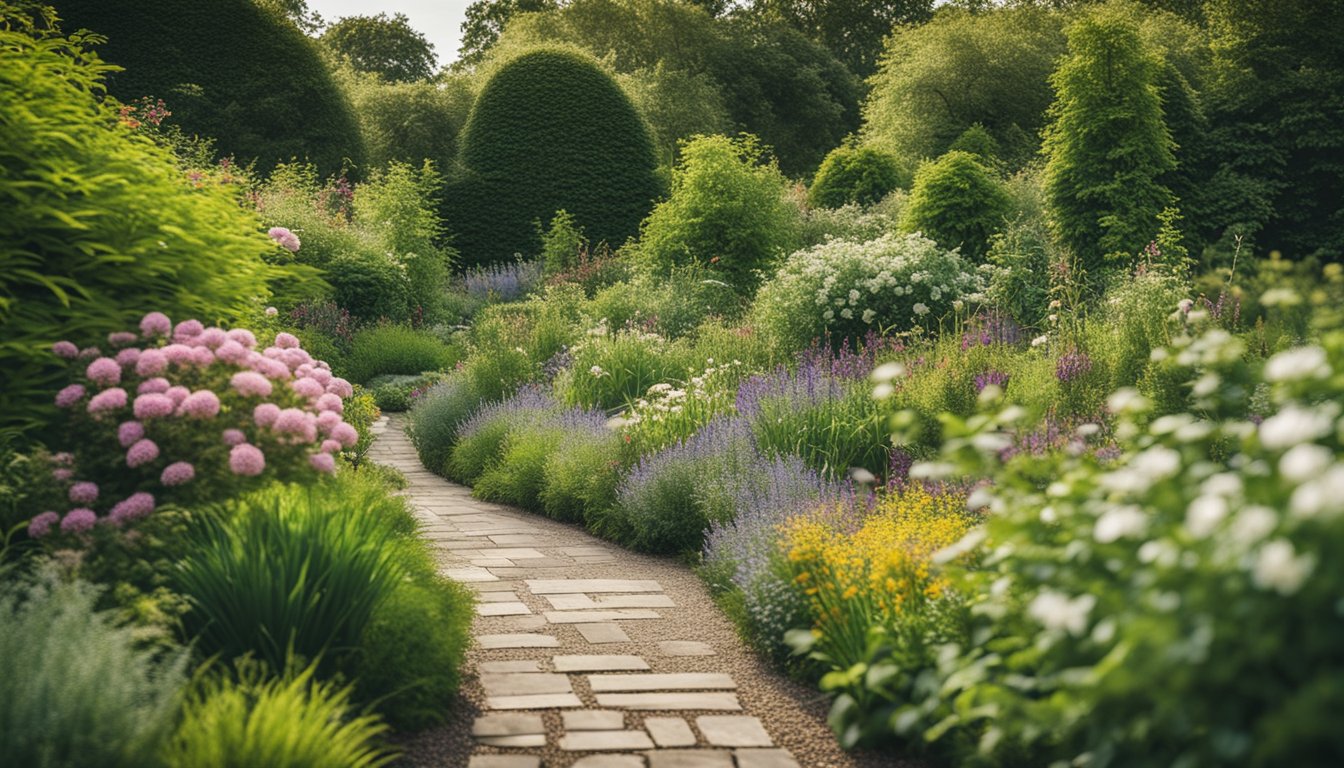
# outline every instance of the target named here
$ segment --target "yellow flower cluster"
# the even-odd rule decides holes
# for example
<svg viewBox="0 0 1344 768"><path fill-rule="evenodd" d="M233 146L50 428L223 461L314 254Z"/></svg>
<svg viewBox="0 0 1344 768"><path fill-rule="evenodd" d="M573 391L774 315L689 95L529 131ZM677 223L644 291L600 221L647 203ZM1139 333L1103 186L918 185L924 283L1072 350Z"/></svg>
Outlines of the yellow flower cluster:
<svg viewBox="0 0 1344 768"><path fill-rule="evenodd" d="M852 664L861 658L868 630L875 622L893 626L908 613L945 594L948 584L931 569L931 555L961 539L977 521L966 510L966 498L963 494L933 493L915 484L907 489L887 495L857 531L848 534L821 517L797 517L782 525L783 545L796 587L807 597L814 624L813 630L820 648L840 664Z"/></svg>

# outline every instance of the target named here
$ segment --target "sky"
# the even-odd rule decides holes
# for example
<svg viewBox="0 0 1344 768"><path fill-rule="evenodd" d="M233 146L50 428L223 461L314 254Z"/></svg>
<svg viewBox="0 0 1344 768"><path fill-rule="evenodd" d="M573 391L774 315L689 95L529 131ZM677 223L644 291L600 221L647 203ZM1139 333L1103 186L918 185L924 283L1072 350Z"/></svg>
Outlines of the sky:
<svg viewBox="0 0 1344 768"><path fill-rule="evenodd" d="M447 65L456 59L460 38L460 27L465 16L465 10L472 0L307 0L309 9L321 15L326 22L330 23L347 16L403 13L409 18L411 26L426 36L433 45L440 65Z"/></svg>

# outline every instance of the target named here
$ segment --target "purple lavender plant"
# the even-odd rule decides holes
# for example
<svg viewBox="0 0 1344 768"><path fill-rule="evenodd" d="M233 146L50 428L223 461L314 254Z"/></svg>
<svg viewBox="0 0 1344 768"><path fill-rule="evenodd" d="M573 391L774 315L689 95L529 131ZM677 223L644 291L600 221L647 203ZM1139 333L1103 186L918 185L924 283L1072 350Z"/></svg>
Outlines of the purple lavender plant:
<svg viewBox="0 0 1344 768"><path fill-rule="evenodd" d="M978 374L974 378L974 385L977 393L982 393L987 386L996 386L1001 389L1006 387L1009 378L1009 374L1005 372L991 369Z"/></svg>
<svg viewBox="0 0 1344 768"><path fill-rule="evenodd" d="M1068 383L1084 376L1092 370L1093 364L1092 360L1085 352L1075 349L1064 354L1057 360L1056 369L1056 377L1062 383Z"/></svg>
<svg viewBox="0 0 1344 768"><path fill-rule="evenodd" d="M797 357L800 367L807 366L836 378L853 381L865 379L876 366L879 355L903 351L905 346L899 339L881 336L870 329L861 340L842 339L837 346L828 334L801 352Z"/></svg>
<svg viewBox="0 0 1344 768"><path fill-rule="evenodd" d="M977 346L1004 345L1016 345L1021 343L1025 337L1023 330L1008 314L997 311L992 311L971 317L961 339L961 349L964 351Z"/></svg>
<svg viewBox="0 0 1344 768"><path fill-rule="evenodd" d="M520 261L495 264L471 269L464 274L465 288L468 295L477 300L505 302L520 299L540 284L543 274L542 264L538 261Z"/></svg>

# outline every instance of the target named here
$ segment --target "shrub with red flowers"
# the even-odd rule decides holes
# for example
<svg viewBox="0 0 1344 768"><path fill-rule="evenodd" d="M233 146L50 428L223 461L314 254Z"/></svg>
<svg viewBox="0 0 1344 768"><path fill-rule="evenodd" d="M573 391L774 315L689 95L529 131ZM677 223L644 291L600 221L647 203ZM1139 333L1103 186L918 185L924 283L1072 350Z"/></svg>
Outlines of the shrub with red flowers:
<svg viewBox="0 0 1344 768"><path fill-rule="evenodd" d="M163 313L151 312L141 320L139 333L120 332L109 335L107 349L79 349L64 340L53 345L53 354L70 362L73 382L55 394L55 403L68 413L69 449L53 456L51 478L67 502L64 510L48 510L32 518L28 531L36 538L52 532L81 533L101 524L122 525L151 514L158 504L226 499L270 480L299 480L336 471L336 454L357 444L359 432L341 417L353 386L332 374L328 363L313 359L292 334L278 332L272 344L263 348L250 330L208 327L193 319L174 324Z"/></svg>

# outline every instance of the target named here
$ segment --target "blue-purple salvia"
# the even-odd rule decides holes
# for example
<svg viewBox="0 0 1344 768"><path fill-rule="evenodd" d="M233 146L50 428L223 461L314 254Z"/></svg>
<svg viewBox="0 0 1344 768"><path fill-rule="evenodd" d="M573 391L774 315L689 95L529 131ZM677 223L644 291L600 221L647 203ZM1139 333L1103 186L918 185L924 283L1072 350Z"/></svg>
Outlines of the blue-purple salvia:
<svg viewBox="0 0 1344 768"><path fill-rule="evenodd" d="M1056 377L1062 383L1067 383L1083 377L1091 371L1093 366L1092 359L1084 352L1076 350L1064 354L1056 362Z"/></svg>
<svg viewBox="0 0 1344 768"><path fill-rule="evenodd" d="M543 274L542 264L538 261L515 261L474 268L466 272L464 278L466 291L472 298L482 301L494 301L503 302L517 300L531 292L541 281Z"/></svg>
<svg viewBox="0 0 1344 768"><path fill-rule="evenodd" d="M977 393L982 393L988 386L996 386L1002 389L1007 385L1009 375L1005 372L991 369L976 375L974 378L974 385Z"/></svg>

